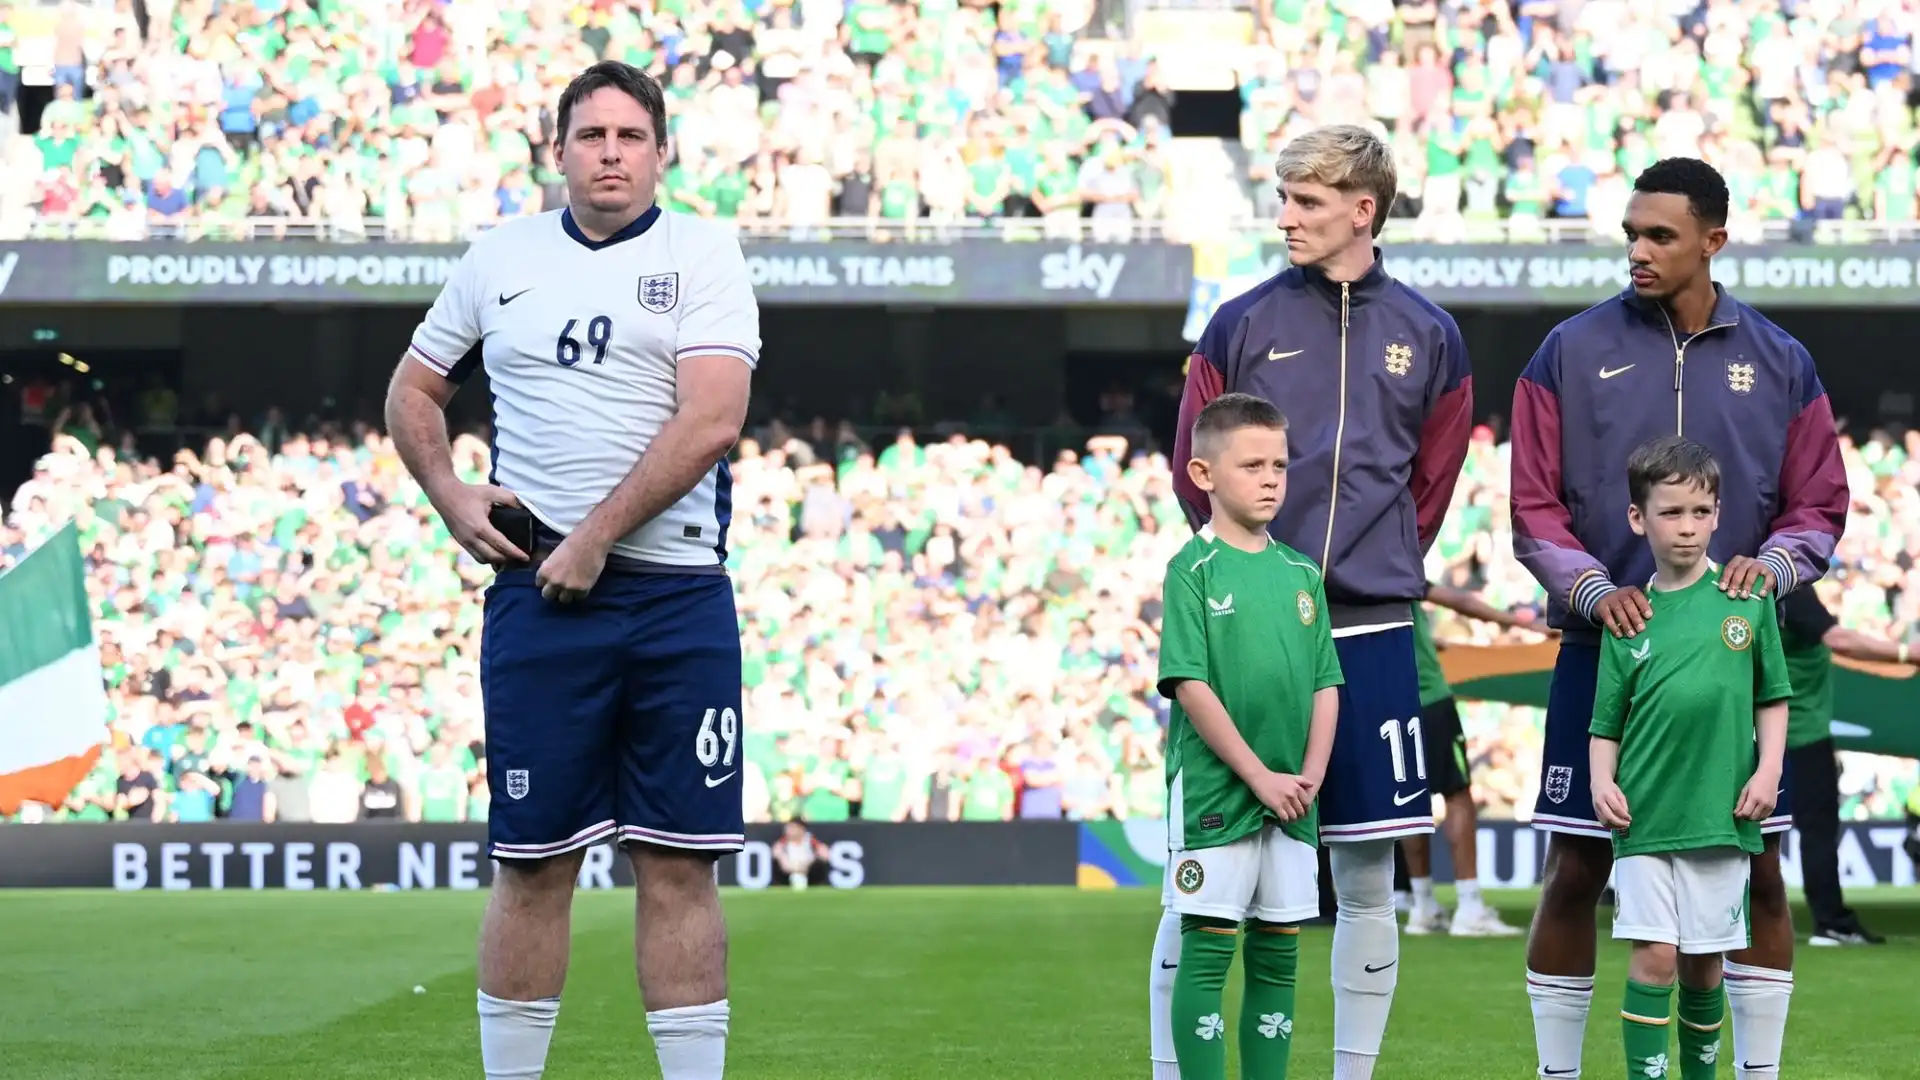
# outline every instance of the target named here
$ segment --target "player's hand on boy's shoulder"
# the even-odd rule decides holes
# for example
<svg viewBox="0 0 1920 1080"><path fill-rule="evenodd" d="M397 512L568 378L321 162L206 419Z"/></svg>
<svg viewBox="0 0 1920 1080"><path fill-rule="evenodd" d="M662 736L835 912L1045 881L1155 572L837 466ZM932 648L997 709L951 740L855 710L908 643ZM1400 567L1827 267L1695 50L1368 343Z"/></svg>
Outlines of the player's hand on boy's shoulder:
<svg viewBox="0 0 1920 1080"><path fill-rule="evenodd" d="M1781 782L1779 770L1758 769L1744 787L1737 803L1735 813L1737 819L1753 821L1764 821L1771 816L1776 806Z"/></svg>
<svg viewBox="0 0 1920 1080"><path fill-rule="evenodd" d="M1284 822L1292 823L1305 815L1314 797L1314 786L1298 775L1268 771L1250 785L1261 802Z"/></svg>
<svg viewBox="0 0 1920 1080"><path fill-rule="evenodd" d="M1598 820L1609 829L1623 829L1631 826L1631 818L1629 808L1624 793L1616 782L1597 780L1593 786L1593 802Z"/></svg>
<svg viewBox="0 0 1920 1080"><path fill-rule="evenodd" d="M1618 586L1603 597L1594 607L1594 621L1618 638L1631 638L1644 631L1646 622L1652 617L1651 605L1638 586Z"/></svg>
<svg viewBox="0 0 1920 1080"><path fill-rule="evenodd" d="M1729 560L1718 578L1717 587L1731 598L1746 599L1756 595L1764 597L1775 593L1777 586L1772 570L1756 558L1740 555Z"/></svg>

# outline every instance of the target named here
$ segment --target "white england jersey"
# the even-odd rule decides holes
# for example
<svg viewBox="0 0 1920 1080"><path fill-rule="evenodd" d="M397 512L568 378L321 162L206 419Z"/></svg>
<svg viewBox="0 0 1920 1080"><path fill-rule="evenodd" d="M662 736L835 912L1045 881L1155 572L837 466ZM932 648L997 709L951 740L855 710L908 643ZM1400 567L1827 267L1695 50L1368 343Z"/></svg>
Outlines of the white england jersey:
<svg viewBox="0 0 1920 1080"><path fill-rule="evenodd" d="M733 234L707 221L654 208L607 242L588 241L564 210L507 221L472 242L412 339L409 352L417 361L458 382L484 363L493 396L494 436L492 482L511 491L545 524L567 535L623 480L676 409L676 367L681 358L723 354L755 367L760 346L758 310L740 246ZM660 568L722 566L731 508L731 476L724 458L678 504L615 543L611 553Z"/></svg>

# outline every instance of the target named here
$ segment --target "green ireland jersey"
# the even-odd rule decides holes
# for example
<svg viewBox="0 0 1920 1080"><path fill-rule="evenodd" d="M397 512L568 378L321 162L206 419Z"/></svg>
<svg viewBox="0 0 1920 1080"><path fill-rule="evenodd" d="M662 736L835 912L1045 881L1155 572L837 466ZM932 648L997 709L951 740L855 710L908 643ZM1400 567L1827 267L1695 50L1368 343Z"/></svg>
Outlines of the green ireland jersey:
<svg viewBox="0 0 1920 1080"><path fill-rule="evenodd" d="M1206 683L1218 696L1243 738L1264 764L1277 772L1297 774L1303 766L1315 692L1344 682L1333 644L1321 576L1312 561L1277 541L1255 554L1220 541L1208 527L1186 544L1168 565L1164 586L1163 623L1158 686L1161 694L1174 701L1169 729L1169 841L1173 851L1223 846L1259 831L1273 815L1203 740L1175 698L1177 684L1191 679ZM1317 806L1301 819L1283 826L1285 834L1312 845L1318 841Z"/></svg>
<svg viewBox="0 0 1920 1080"><path fill-rule="evenodd" d="M1650 585L1645 594L1654 614L1643 633L1628 640L1604 636L1591 735L1620 742L1616 780L1626 798L1631 827L1613 832L1615 857L1730 846L1758 854L1762 846L1759 822L1734 819L1738 797L1756 767L1755 709L1788 698L1791 690L1772 598L1731 599L1715 587L1720 568L1712 567L1697 583L1680 590L1660 591Z"/></svg>
<svg viewBox="0 0 1920 1080"><path fill-rule="evenodd" d="M1824 644L1825 633L1837 623L1809 587L1803 587L1783 599L1780 609L1782 643L1792 690L1789 706L1787 745L1790 749L1803 747L1831 736L1831 722L1835 717L1833 659L1831 649Z"/></svg>
<svg viewBox="0 0 1920 1080"><path fill-rule="evenodd" d="M1413 627L1415 638L1415 653L1421 706L1428 706L1452 697L1452 690L1445 677L1433 637L1431 623L1423 602L1413 604Z"/></svg>

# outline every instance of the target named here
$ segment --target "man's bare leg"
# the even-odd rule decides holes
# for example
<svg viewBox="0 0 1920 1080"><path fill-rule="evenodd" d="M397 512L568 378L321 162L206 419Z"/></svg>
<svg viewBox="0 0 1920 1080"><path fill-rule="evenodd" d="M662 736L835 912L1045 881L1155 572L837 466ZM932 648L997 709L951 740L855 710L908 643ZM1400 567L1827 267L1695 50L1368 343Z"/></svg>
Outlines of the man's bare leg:
<svg viewBox="0 0 1920 1080"><path fill-rule="evenodd" d="M1398 841L1405 863L1411 895L1411 903L1405 928L1407 934L1416 936L1444 933L1447 927L1447 913L1435 899L1431 863L1431 849L1432 839L1430 835L1405 836Z"/></svg>
<svg viewBox="0 0 1920 1080"><path fill-rule="evenodd" d="M1750 948L1727 955L1725 970L1726 993L1733 1022L1736 1076L1742 1079L1777 1076L1793 984L1794 933L1786 889L1779 864L1780 835L1767 836L1764 853L1753 857L1750 884Z"/></svg>
<svg viewBox="0 0 1920 1080"><path fill-rule="evenodd" d="M638 983L664 1080L722 1080L730 1012L727 996L727 936L711 854L636 843L629 851L637 882L635 954Z"/></svg>
<svg viewBox="0 0 1920 1080"><path fill-rule="evenodd" d="M487 1080L538 1080L543 1073L570 957L570 903L584 851L575 851L548 859L533 861L500 860L483 920L478 959L479 990L478 997L483 1065Z"/></svg>
<svg viewBox="0 0 1920 1080"><path fill-rule="evenodd" d="M1453 858L1457 901L1450 922L1450 933L1462 937L1513 937L1525 933L1521 928L1507 923L1485 901L1478 878L1478 858L1477 841L1478 815L1471 788L1445 796L1446 816L1442 826Z"/></svg>
<svg viewBox="0 0 1920 1080"><path fill-rule="evenodd" d="M1585 1028L1591 1001L1597 949L1596 909L1612 868L1611 839L1552 833L1546 859L1542 894L1534 916L1527 945L1528 993L1532 1004L1540 1077L1569 1078L1579 1077Z"/></svg>

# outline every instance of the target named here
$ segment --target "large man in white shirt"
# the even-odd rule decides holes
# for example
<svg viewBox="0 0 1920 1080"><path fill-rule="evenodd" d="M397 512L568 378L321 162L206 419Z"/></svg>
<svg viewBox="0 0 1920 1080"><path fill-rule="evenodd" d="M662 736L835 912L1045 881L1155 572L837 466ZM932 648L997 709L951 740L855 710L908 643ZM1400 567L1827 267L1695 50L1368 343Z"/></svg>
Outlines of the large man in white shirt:
<svg viewBox="0 0 1920 1080"><path fill-rule="evenodd" d="M725 559L732 483L725 457L739 435L760 343L757 310L739 243L727 231L654 205L667 142L662 88L638 69L608 61L589 68L564 91L558 106L558 164L568 183L570 209L509 221L473 242L415 335L392 380L386 415L397 450L463 549L500 569L486 596L482 670L491 808L490 849L499 866L480 939L478 1003L483 1063L488 1080L541 1077L568 963L570 901L586 846L614 838L626 845L638 882L636 959L642 997L664 1080L720 1080L728 1025L725 930L712 863L742 847L741 652ZM462 380L484 364L494 401L494 466L486 484L462 482L454 473L443 411ZM517 508L532 512L533 526L508 521Z"/></svg>

